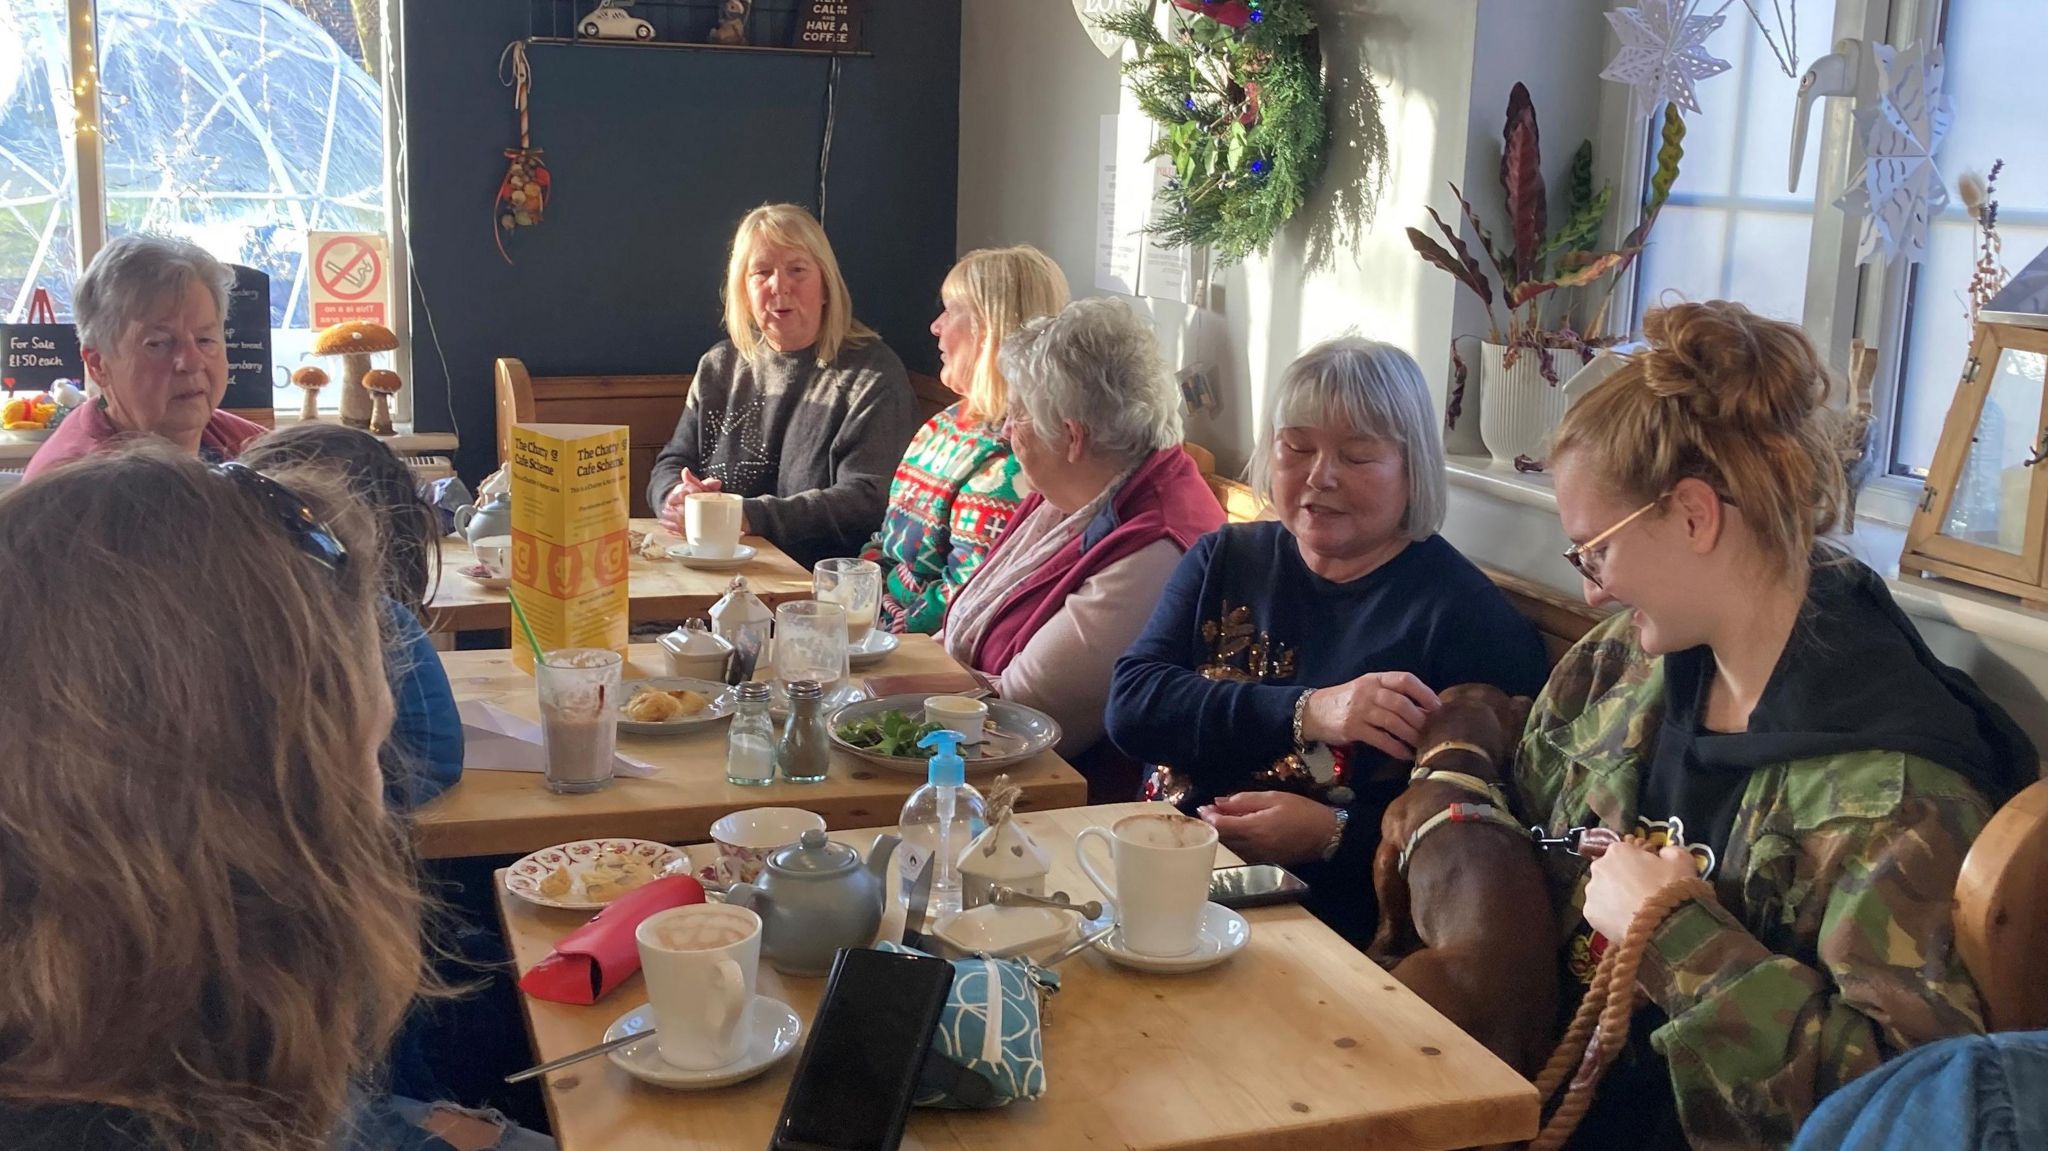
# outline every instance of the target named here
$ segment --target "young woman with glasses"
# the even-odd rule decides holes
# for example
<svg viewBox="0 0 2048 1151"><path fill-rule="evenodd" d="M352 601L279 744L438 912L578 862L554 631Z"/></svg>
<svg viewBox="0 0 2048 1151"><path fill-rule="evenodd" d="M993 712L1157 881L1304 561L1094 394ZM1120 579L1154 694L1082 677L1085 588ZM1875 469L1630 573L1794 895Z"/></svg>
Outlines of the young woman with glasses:
<svg viewBox="0 0 2048 1151"><path fill-rule="evenodd" d="M1513 775L1521 820L1584 845L1543 859L1567 940L1567 1011L1599 957L1667 884L1699 877L1713 890L1678 902L1650 933L1637 981L1647 999L1572 1146L1649 1148L1783 1146L1824 1094L1908 1047L1982 1028L1978 996L1951 945L1950 896L1966 850L1994 807L2038 772L2031 742L1966 676L1933 657L1876 573L1824 542L1846 507L1825 367L1802 330L1721 301L1652 310L1644 324L1649 347L1574 404L1556 433L1551 454L1560 514L1588 602L1622 609L1570 651L1553 672L1521 738Z"/></svg>

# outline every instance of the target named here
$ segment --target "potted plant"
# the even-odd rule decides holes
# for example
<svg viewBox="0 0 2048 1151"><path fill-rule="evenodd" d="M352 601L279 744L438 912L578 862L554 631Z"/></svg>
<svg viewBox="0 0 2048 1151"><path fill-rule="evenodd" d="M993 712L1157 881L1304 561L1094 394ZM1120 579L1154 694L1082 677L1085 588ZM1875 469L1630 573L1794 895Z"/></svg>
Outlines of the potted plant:
<svg viewBox="0 0 2048 1151"><path fill-rule="evenodd" d="M1485 256L1485 267L1452 226L1430 208L1429 215L1445 244L1412 227L1406 230L1412 245L1427 262L1446 271L1483 301L1490 329L1482 346L1482 439L1495 459L1512 462L1535 451L1563 414L1567 400L1561 381L1618 338L1601 334L1615 282L1640 251L1678 173L1685 125L1672 104L1665 107L1660 148L1639 224L1614 251L1595 248L1612 196L1611 186L1594 191L1591 142L1582 143L1573 159L1562 225L1549 232L1549 199L1541 174L1538 124L1529 91L1518 82L1509 96L1499 171L1508 223L1500 246L1457 185L1450 187ZM1454 380L1446 411L1446 430L1460 418L1467 369L1453 342Z"/></svg>

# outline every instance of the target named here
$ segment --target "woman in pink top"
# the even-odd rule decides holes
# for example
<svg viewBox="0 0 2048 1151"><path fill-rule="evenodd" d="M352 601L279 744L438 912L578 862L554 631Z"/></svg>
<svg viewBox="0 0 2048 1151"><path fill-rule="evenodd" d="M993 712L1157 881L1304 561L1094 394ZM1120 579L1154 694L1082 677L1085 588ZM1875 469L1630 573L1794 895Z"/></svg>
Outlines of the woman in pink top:
<svg viewBox="0 0 2048 1151"><path fill-rule="evenodd" d="M227 386L227 359L223 328L232 271L201 248L178 238L146 234L118 237L100 251L75 287L74 307L83 361L98 395L68 415L26 466L28 479L89 454L122 437L153 435L214 462L235 457L244 445L265 431L261 426L217 409Z"/></svg>
<svg viewBox="0 0 2048 1151"><path fill-rule="evenodd" d="M1099 297L1073 301L1055 316L1032 319L1003 342L998 361L1009 386L1007 436L1031 490L994 549L952 601L941 637L950 655L988 677L999 695L1046 712L1062 726L1060 753L1088 778L1090 803L1137 799L1139 768L1104 737L1104 715L1113 664L1145 626L1167 581L1194 540L1222 525L1224 517L1199 468L1181 447L1181 397L1148 324L1117 299Z"/></svg>

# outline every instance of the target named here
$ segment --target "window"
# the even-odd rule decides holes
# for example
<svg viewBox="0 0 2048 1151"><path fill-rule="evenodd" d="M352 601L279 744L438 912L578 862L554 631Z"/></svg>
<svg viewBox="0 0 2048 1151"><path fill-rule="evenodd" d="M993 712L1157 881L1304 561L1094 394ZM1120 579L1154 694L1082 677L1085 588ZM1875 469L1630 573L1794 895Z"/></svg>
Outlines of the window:
<svg viewBox="0 0 2048 1151"><path fill-rule="evenodd" d="M1814 109L1797 193L1785 190L1798 81L1785 75L1756 24L1737 3L1707 45L1732 68L1699 84L1703 113L1689 118L1682 172L1634 275L1635 319L1666 294L1737 299L1765 314L1802 322L1835 365L1846 366L1851 339L1860 338L1880 352L1876 384L1880 468L1861 510L1903 524L1934 449L1970 342L1966 290L1975 256L1976 231L1954 190L1957 176L2005 161L1995 194L2006 267L2016 271L2048 245L2048 137L2037 125L2038 63L2029 58L2032 47L2048 41L2048 4L1955 0L1798 0L1798 57L1802 71L1844 37L1910 48L1932 36L1945 45L1945 82L1956 116L1936 160L1951 201L1930 228L1928 257L1921 265L1854 263L1862 222L1833 206L1856 176L1863 152L1853 116L1862 99L1823 98ZM1640 142L1621 141L1635 158L1646 154ZM1875 86L1865 57L1865 91Z"/></svg>
<svg viewBox="0 0 2048 1151"><path fill-rule="evenodd" d="M318 230L394 231L388 159L394 122L380 77L392 53L382 44L386 0L0 0L0 316L19 318L36 286L48 288L60 316L69 318L71 282L102 239L142 230L182 235L226 261L255 267L270 275L274 359L283 374L303 359L312 339L306 265L307 233ZM88 18L97 30L97 123L84 124L74 97L70 32ZM97 181L99 212L85 212L91 243L79 243L78 181ZM277 407L295 410L300 395L287 385L279 389ZM337 403L339 388L320 393L326 407Z"/></svg>

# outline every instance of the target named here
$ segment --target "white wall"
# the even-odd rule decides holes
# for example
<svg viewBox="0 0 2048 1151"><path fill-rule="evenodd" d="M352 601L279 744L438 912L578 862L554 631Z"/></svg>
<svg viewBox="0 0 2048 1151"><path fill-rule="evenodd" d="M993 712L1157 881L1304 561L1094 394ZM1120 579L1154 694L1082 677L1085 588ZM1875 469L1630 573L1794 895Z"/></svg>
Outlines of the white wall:
<svg viewBox="0 0 2048 1151"><path fill-rule="evenodd" d="M1326 0L1317 6L1330 84L1340 103L1367 63L1379 83L1391 154L1376 221L1354 237L1342 237L1327 268L1306 267L1317 225L1329 226L1332 195L1356 185L1364 167L1352 125L1335 124L1328 172L1302 213L1277 237L1270 254L1218 275L1220 307L1205 314L1173 302L1144 300L1137 305L1153 316L1174 367L1210 361L1222 406L1215 419L1190 420L1189 436L1214 450L1225 472L1244 464L1264 389L1299 351L1320 339L1352 330L1417 350L1439 399L1444 391L1454 285L1447 275L1424 266L1409 247L1402 228L1423 221L1424 205L1448 206L1447 182L1466 180L1466 135L1478 6L1470 0ZM1093 294L1098 117L1117 112L1118 66L1095 48L1066 0L966 0L963 13L959 239L962 250L995 244L1035 243L1062 264L1077 294ZM1576 10L1591 0L1534 0ZM1488 8L1532 0L1487 0Z"/></svg>

